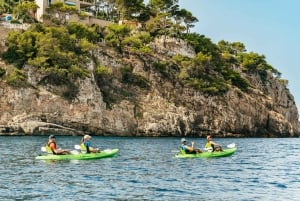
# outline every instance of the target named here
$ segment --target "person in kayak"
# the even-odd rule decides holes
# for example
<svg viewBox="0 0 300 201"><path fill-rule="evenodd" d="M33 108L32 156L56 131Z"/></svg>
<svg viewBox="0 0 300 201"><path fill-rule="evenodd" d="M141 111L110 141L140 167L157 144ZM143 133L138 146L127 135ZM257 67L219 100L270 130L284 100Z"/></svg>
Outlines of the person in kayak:
<svg viewBox="0 0 300 201"><path fill-rule="evenodd" d="M221 145L218 144L212 141L212 136L210 135L209 134L206 138L206 140L205 149L214 151L223 151Z"/></svg>
<svg viewBox="0 0 300 201"><path fill-rule="evenodd" d="M191 146L189 146L188 147L187 142L185 138L183 138L182 137L181 142L182 143L180 149L181 153L186 154L195 154L203 152L199 149L195 149L194 146L194 142L191 142Z"/></svg>
<svg viewBox="0 0 300 201"><path fill-rule="evenodd" d="M81 138L81 143L80 148L81 146L81 152L86 153L97 153L101 152L100 149L91 147L91 143L90 141L92 137L89 135L84 135L82 139Z"/></svg>
<svg viewBox="0 0 300 201"><path fill-rule="evenodd" d="M48 141L47 145L46 146L46 150L49 154L50 153L57 155L61 155L70 154L72 153L70 151L59 148L56 147L56 137L54 135L50 135Z"/></svg>

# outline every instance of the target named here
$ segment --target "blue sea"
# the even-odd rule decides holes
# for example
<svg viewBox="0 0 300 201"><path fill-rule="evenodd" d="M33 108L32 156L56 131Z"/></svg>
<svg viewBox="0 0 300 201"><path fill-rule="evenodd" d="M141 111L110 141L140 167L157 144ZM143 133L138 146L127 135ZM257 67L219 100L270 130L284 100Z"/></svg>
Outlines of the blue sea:
<svg viewBox="0 0 300 201"><path fill-rule="evenodd" d="M43 200L62 200L66 201L99 200L185 200L255 201L257 200L284 201L300 200L300 138L282 138L278 139L270 138L215 138L214 140L225 147L229 144L236 143L238 149L236 153L229 157L204 159L200 158L194 159L180 159L174 157L180 146L180 138L172 138L99 137L93 136L92 145L101 149L112 148L117 148L121 151L113 158L84 161L49 161L35 160L36 156L42 154L41 147L47 142L47 136L26 136L22 137L0 136L0 197L0 201ZM58 147L73 149L75 144L79 144L80 137L72 136L56 136ZM204 138L186 138L189 142L194 141L197 147L202 148L205 142Z"/></svg>

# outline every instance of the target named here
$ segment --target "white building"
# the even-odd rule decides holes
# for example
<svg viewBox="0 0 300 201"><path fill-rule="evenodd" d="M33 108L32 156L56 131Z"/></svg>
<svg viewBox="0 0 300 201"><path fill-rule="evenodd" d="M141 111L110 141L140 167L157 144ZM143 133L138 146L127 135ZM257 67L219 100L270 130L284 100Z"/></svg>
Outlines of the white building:
<svg viewBox="0 0 300 201"><path fill-rule="evenodd" d="M55 3L62 2L70 6L76 6L76 7L79 11L83 11L85 9L94 5L95 4L95 0L35 0L35 1L39 8L37 9L36 16L37 20L42 22L43 21L42 17L45 13L46 12L46 8L49 7L50 4ZM74 22L80 22L85 24L90 25L96 24L100 26L108 26L106 25L113 23L111 22L94 18L91 13L86 13L87 15L88 16L83 19L80 18L76 15L71 16L67 13L65 17L67 21Z"/></svg>

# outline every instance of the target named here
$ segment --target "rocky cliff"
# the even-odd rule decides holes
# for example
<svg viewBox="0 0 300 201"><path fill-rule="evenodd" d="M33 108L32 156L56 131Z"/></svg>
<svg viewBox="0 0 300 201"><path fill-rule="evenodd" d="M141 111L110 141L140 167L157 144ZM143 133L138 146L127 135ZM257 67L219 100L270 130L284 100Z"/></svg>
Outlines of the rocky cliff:
<svg viewBox="0 0 300 201"><path fill-rule="evenodd" d="M60 94L69 93L69 89L62 85L58 85L45 81L44 75L28 66L24 67L30 87L16 88L9 86L4 80L0 80L0 135L40 135L52 133L66 135L80 135L86 133L91 133L95 135L134 136L204 136L208 134L223 137L298 137L300 132L297 109L293 97L283 82L269 74L267 78L267 84L261 84L261 78L257 75L242 75L251 83L251 87L246 93L232 86L226 93L219 95L208 95L191 88L184 86L171 77L167 77L152 68L153 63L159 61L167 61L175 54L183 55L191 58L195 56L194 50L183 41L172 39L168 39L163 43L159 40L152 44L153 54L145 55L126 54L121 57L112 49L101 43L95 53L96 60L89 63L90 77L76 81L76 96L72 99L67 99ZM107 77L96 76L94 73L95 63L99 63L110 68L113 76ZM139 83L136 85L130 85L126 82L122 82L122 76L119 70L130 65L133 74L127 76L130 82ZM7 65L1 60L0 67L6 69Z"/></svg>

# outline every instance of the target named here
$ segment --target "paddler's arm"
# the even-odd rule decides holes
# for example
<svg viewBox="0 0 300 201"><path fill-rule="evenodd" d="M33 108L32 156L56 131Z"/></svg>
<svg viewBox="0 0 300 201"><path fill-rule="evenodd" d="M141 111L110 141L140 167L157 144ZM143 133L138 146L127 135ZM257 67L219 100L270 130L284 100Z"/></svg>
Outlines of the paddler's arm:
<svg viewBox="0 0 300 201"><path fill-rule="evenodd" d="M194 142L191 142L191 148L190 146L186 146L187 150L192 151L194 151Z"/></svg>

